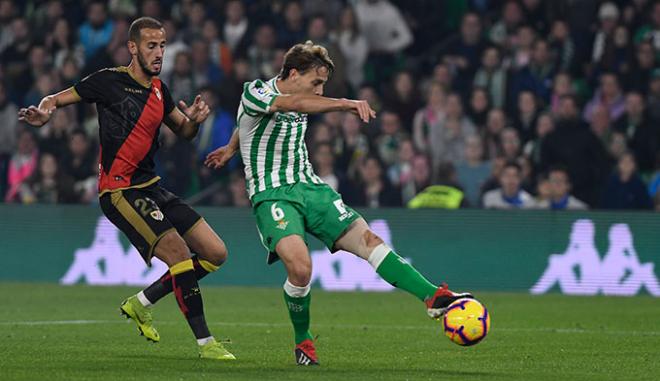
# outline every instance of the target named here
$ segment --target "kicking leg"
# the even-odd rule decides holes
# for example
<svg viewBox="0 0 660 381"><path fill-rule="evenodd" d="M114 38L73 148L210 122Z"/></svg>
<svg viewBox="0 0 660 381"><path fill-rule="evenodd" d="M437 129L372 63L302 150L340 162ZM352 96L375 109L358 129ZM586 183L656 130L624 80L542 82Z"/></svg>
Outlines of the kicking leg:
<svg viewBox="0 0 660 381"><path fill-rule="evenodd" d="M426 303L429 316L436 318L440 317L451 302L462 297L472 297L467 293L457 294L448 290L446 286L438 287L432 284L413 267L386 245L383 240L370 230L365 220L361 218L354 222L344 235L337 240L335 244L336 248L350 252L368 261L380 276L389 283L396 287L406 291Z"/></svg>
<svg viewBox="0 0 660 381"><path fill-rule="evenodd" d="M300 365L318 365L318 360L316 355L312 336L309 330L310 324L310 316L311 288L310 284L312 271L312 265L306 244L299 235L290 235L281 239L276 246L276 251L285 266L288 277L284 285L284 297L294 329L296 347L295 352L296 362Z"/></svg>

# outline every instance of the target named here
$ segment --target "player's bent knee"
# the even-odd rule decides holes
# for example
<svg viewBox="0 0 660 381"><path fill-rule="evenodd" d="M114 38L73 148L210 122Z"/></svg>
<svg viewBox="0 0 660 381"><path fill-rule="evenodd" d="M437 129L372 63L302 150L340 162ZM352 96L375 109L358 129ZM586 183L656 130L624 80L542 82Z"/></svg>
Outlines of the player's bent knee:
<svg viewBox="0 0 660 381"><path fill-rule="evenodd" d="M207 250L202 256L205 260L211 263L215 266L220 266L225 263L228 257L228 252L226 246L221 242Z"/></svg>
<svg viewBox="0 0 660 381"><path fill-rule="evenodd" d="M310 283L312 270L311 263L298 263L288 268L288 275L290 282L296 286L301 287L308 285Z"/></svg>
<svg viewBox="0 0 660 381"><path fill-rule="evenodd" d="M163 236L156 244L154 251L154 255L165 262L169 267L186 260L190 259L190 253L186 244L179 234L174 231L171 231Z"/></svg>

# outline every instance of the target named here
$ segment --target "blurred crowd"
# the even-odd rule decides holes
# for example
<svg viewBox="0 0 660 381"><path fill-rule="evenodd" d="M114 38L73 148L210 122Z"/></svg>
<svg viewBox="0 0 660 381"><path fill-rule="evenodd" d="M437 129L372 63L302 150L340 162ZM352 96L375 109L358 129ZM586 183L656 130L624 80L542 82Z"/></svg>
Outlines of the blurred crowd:
<svg viewBox="0 0 660 381"><path fill-rule="evenodd" d="M38 130L17 122L17 108L38 104L42 97L65 88L100 68L126 65L131 61L126 45L128 25L137 16L151 16L164 22L168 41L161 75L175 99L189 102L200 93L213 110L196 139L188 143L163 127L156 168L165 187L198 205L247 206L244 178L239 157L219 172L203 167L204 156L230 139L244 82L277 75L287 48L308 39L327 47L337 69L325 88L326 96L366 99L378 113L377 120L365 126L354 114L337 112L310 117L307 141L316 173L342 194L346 203L355 207L528 208L559 209L660 209L660 2L645 0L603 2L598 0L453 0L302 0L298 1L232 0L152 0L134 1L0 0L0 196L7 203L96 203L98 124L94 105L80 104L57 110L49 123Z"/></svg>

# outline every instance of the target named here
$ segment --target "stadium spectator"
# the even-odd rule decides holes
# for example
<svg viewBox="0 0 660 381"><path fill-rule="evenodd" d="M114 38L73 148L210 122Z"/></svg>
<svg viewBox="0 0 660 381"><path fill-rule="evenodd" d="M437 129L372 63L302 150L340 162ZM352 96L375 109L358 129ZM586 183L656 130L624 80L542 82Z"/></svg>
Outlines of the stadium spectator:
<svg viewBox="0 0 660 381"><path fill-rule="evenodd" d="M401 52L413 42L412 34L400 11L388 0L358 0L355 4L355 11L360 28L367 42L369 49L368 64L373 74L369 80L373 82L389 79L397 66L397 59L396 54Z"/></svg>
<svg viewBox="0 0 660 381"><path fill-rule="evenodd" d="M192 178L191 174L195 173L194 168L194 149L191 143L184 139L177 139L176 135L168 128L161 128L161 145L157 153L155 161L156 165L156 172L161 178L161 183L170 191L185 196L190 184ZM204 183L203 186L210 184Z"/></svg>
<svg viewBox="0 0 660 381"><path fill-rule="evenodd" d="M4 52L7 47L12 44L14 36L12 32L12 25L11 21L16 15L16 8L12 0L2 0L0 3L0 55Z"/></svg>
<svg viewBox="0 0 660 381"><path fill-rule="evenodd" d="M188 46L182 39L180 33L178 33L178 26L176 22L170 19L162 21L166 33L167 41L167 45L163 57L162 69L160 75L161 77L166 79L170 78L175 66L176 58L179 52L186 51L188 50ZM180 99L179 97L174 99Z"/></svg>
<svg viewBox="0 0 660 381"><path fill-rule="evenodd" d="M637 30L635 31L634 40L637 44L643 41L649 41L653 46L655 50L656 60L660 58L660 3L654 2L651 9L649 20L650 22L642 26Z"/></svg>
<svg viewBox="0 0 660 381"><path fill-rule="evenodd" d="M78 129L71 132L69 136L68 148L60 161L62 171L72 178L76 192L80 197L80 202L89 203L93 201L96 195L97 164L96 153L85 130Z"/></svg>
<svg viewBox="0 0 660 381"><path fill-rule="evenodd" d="M501 18L498 19L490 29L488 33L490 41L502 48L507 48L511 45L511 41L515 38L515 34L518 27L524 22L524 15L519 2L512 0L510 0L505 2L502 8L502 13ZM496 106L501 108L501 105Z"/></svg>
<svg viewBox="0 0 660 381"><path fill-rule="evenodd" d="M533 138L535 134L535 129L539 111L536 98L532 92L528 91L523 91L519 93L517 103L517 110L512 121L513 126L517 131L522 142L526 142Z"/></svg>
<svg viewBox="0 0 660 381"><path fill-rule="evenodd" d="M462 160L465 143L465 138L470 135L476 133L474 126L468 117L464 115L461 99L458 94L450 94L447 98L445 109L445 116L441 119L439 124L432 125L429 132L430 142L430 154L432 162L432 166L435 171L440 163L444 161L449 161L453 162Z"/></svg>
<svg viewBox="0 0 660 381"><path fill-rule="evenodd" d="M576 99L571 96L564 96L561 101L559 115L554 131L548 134L541 147L541 156L540 171L546 170L553 166L560 165L566 167L573 182L574 193L577 198L592 206L598 204L599 191L609 171L609 164L604 147L596 135L587 128L579 117L579 110Z"/></svg>
<svg viewBox="0 0 660 381"><path fill-rule="evenodd" d="M535 127L535 138L527 142L523 148L524 155L528 157L535 168L540 166L541 162L541 148L547 135L554 131L555 123L553 119L549 113L544 113L539 115Z"/></svg>
<svg viewBox="0 0 660 381"><path fill-rule="evenodd" d="M620 119L615 122L614 129L619 132L623 133L627 139L627 145L635 156L636 162L640 171L644 173L652 171L654 167L658 150L659 150L660 130L651 123L645 109L644 99L641 93L635 92L631 92L626 95L625 102L625 112Z"/></svg>
<svg viewBox="0 0 660 381"><path fill-rule="evenodd" d="M631 152L627 152L618 160L616 172L611 176L604 190L602 207L608 209L653 209L653 203L648 193L646 186L638 175L634 156Z"/></svg>
<svg viewBox="0 0 660 381"><path fill-rule="evenodd" d="M563 167L554 167L556 168L551 168L547 176L549 193L548 198L537 202L537 206L542 209L561 210L565 210L570 209L579 210L588 209L587 205L570 194L571 184L568 173Z"/></svg>
<svg viewBox="0 0 660 381"><path fill-rule="evenodd" d="M339 47L344 58L346 58L346 78L351 86L352 91L356 92L362 84L364 80L364 68L369 52L369 47L366 39L360 29L355 12L354 8L350 6L345 6L341 12L338 26L332 38Z"/></svg>
<svg viewBox="0 0 660 381"><path fill-rule="evenodd" d="M612 131L610 117L608 111L603 105L598 105L593 108L591 123L589 125L590 130L599 138L604 146L608 145L610 141Z"/></svg>
<svg viewBox="0 0 660 381"><path fill-rule="evenodd" d="M191 54L192 72L194 83L197 88L210 85L216 85L220 84L224 76L224 74L218 65L215 64L211 59L209 46L208 42L202 39L196 39L190 44L191 48ZM187 103L192 102L193 98L183 98Z"/></svg>
<svg viewBox="0 0 660 381"><path fill-rule="evenodd" d="M442 86L434 81L428 88L426 98L426 103L423 108L419 109L416 113L414 118L412 127L413 131L413 136L415 148L422 153L429 153L430 149L430 131L435 127L431 127L441 123L441 120L445 118L444 112L446 96Z"/></svg>
<svg viewBox="0 0 660 381"><path fill-rule="evenodd" d="M380 158L386 166L392 165L396 161L400 145L408 136L402 128L400 119L398 115L391 111L387 110L382 112L381 111L380 124L381 132L375 142L376 149Z"/></svg>
<svg viewBox="0 0 660 381"><path fill-rule="evenodd" d="M397 160L387 169L387 175L390 182L392 185L399 187L403 184L409 181L413 174L412 161L416 154L412 141L411 139L406 139L401 142L399 147ZM405 197L404 202L405 204Z"/></svg>
<svg viewBox="0 0 660 381"><path fill-rule="evenodd" d="M491 108L488 92L484 88L478 87L474 87L470 97L467 114L477 131L483 131L486 125L488 113Z"/></svg>
<svg viewBox="0 0 660 381"><path fill-rule="evenodd" d="M80 41L84 49L85 58L89 59L100 49L109 43L112 37L114 27L114 23L108 16L106 5L104 1L93 0L87 5L87 19L80 27L78 31L79 35Z"/></svg>
<svg viewBox="0 0 660 381"><path fill-rule="evenodd" d="M359 179L351 185L349 189L340 189L340 193L344 196L346 204L358 207L378 208L381 207L398 207L402 206L401 195L399 191L388 182L387 178L384 174L383 165L376 156L367 156L360 165L359 170Z"/></svg>
<svg viewBox="0 0 660 381"><path fill-rule="evenodd" d="M535 96L542 100L547 104L550 100L552 79L555 74L555 69L550 52L548 42L542 39L540 39L534 42L530 63L521 69L514 75L511 95L513 99L517 99L519 93L526 90L533 92Z"/></svg>
<svg viewBox="0 0 660 381"><path fill-rule="evenodd" d="M275 32L273 27L269 24L262 24L257 27L253 37L252 43L247 49L246 56L250 66L250 78L271 78L275 72L272 64L276 53L275 44Z"/></svg>
<svg viewBox="0 0 660 381"><path fill-rule="evenodd" d="M284 6L283 14L284 22L278 25L277 35L279 47L286 49L297 43L304 42L307 36L306 21L303 14L303 10L300 1L295 0L287 2Z"/></svg>
<svg viewBox="0 0 660 381"><path fill-rule="evenodd" d="M550 102L550 110L553 115L558 115L560 110L560 101L563 96L568 95L574 95L575 93L572 83L572 79L570 75L566 72L560 72L555 75L553 80L552 91Z"/></svg>
<svg viewBox="0 0 660 381"><path fill-rule="evenodd" d="M393 78L393 85L391 89L385 92L383 99L384 104L387 109L396 111L401 120L403 128L408 134L412 133L412 127L414 118L416 113L422 105L419 94L416 89L416 85L413 77L411 73L407 71L400 71Z"/></svg>
<svg viewBox="0 0 660 381"><path fill-rule="evenodd" d="M506 162L499 177L500 188L489 191L484 194L482 202L484 208L491 209L527 209L535 207L535 202L532 196L521 188L521 175L522 170L519 164L512 162Z"/></svg>
<svg viewBox="0 0 660 381"><path fill-rule="evenodd" d="M25 94L32 85L33 78L31 72L31 68L26 64L32 43L28 23L24 18L18 17L11 22L11 32L13 36L13 42L3 51L0 60L3 67L3 73L6 78L7 84L10 91L8 92L10 99L18 105L22 107L22 102Z"/></svg>
<svg viewBox="0 0 660 381"><path fill-rule="evenodd" d="M331 143L327 142L323 142L315 145L311 154L312 162L316 174L327 184L336 191L339 189L340 181L345 181L336 172L334 168L334 152Z"/></svg>
<svg viewBox="0 0 660 381"><path fill-rule="evenodd" d="M251 39L252 34L251 27L249 20L246 16L244 6L242 0L230 0L225 5L225 20L222 35L223 33L223 39L229 46L235 56L242 56L246 51Z"/></svg>
<svg viewBox="0 0 660 381"><path fill-rule="evenodd" d="M69 146L70 133L75 129L76 125L74 118L75 117L72 109L65 109L61 110L57 110L52 117L51 121L46 125L40 128L39 132L41 137L38 150L42 153L49 153L55 156L56 160L61 160L66 156Z"/></svg>
<svg viewBox="0 0 660 381"><path fill-rule="evenodd" d="M409 201L422 191L432 185L432 173L431 164L428 156L418 154L413 156L410 162L410 171L409 175L401 179L400 184L402 201L403 205L408 205Z"/></svg>
<svg viewBox="0 0 660 381"><path fill-rule="evenodd" d="M40 156L38 168L31 177L26 180L21 186L19 190L19 197L21 202L25 204L38 203L44 204L67 203L75 203L81 201L74 190L73 180L65 173L60 169L56 158L51 154L45 153Z"/></svg>
<svg viewBox="0 0 660 381"><path fill-rule="evenodd" d="M507 127L500 132L500 139L499 137L500 148L499 150L506 160L510 161L514 161L519 157L521 149L521 142L517 130L511 127Z"/></svg>
<svg viewBox="0 0 660 381"><path fill-rule="evenodd" d="M230 175L229 188L231 198L229 206L238 207L250 207L251 205L250 201L247 196L246 184L245 179L243 174L241 170L237 171L233 171Z"/></svg>
<svg viewBox="0 0 660 381"><path fill-rule="evenodd" d="M511 55L510 62L511 69L515 72L524 68L530 64L533 51L534 42L537 38L536 32L528 25L523 25L518 28L516 37L512 42L511 50L509 54Z"/></svg>
<svg viewBox="0 0 660 381"><path fill-rule="evenodd" d="M476 207L480 205L481 189L486 180L488 179L491 173L491 168L492 164L488 161L483 161L483 146L482 139L476 134L467 137L464 159L456 164L456 168L457 180L461 185L463 189L465 197L471 207Z"/></svg>
<svg viewBox="0 0 660 381"><path fill-rule="evenodd" d="M624 83L627 89L641 93L646 94L648 90L648 85L651 79L652 73L656 65L654 48L650 42L645 41L638 44L636 48L636 54L628 66L624 79Z"/></svg>
<svg viewBox="0 0 660 381"><path fill-rule="evenodd" d="M488 47L483 53L481 64L474 78L474 86L483 87L488 91L491 104L495 107L501 108L505 106L507 94L508 78L507 70L502 66L499 52L497 48L493 47Z"/></svg>
<svg viewBox="0 0 660 381"><path fill-rule="evenodd" d="M20 202L19 193L20 189L24 182L34 174L37 168L39 155L35 136L29 131L24 129L19 132L17 143L17 147L15 152L11 157L8 164L8 170L7 179L8 189L5 195L5 202Z"/></svg>
<svg viewBox="0 0 660 381"><path fill-rule="evenodd" d="M352 179L356 178L357 171L359 164L370 152L370 147L368 137L361 132L362 123L357 115L346 113L344 117L338 143L339 148L336 162L338 170Z"/></svg>
<svg viewBox="0 0 660 381"><path fill-rule="evenodd" d="M456 89L463 94L467 94L477 69L484 50L487 46L487 42L482 38L482 25L481 20L477 14L473 13L466 13L463 17L460 29L460 33L449 37L449 38L441 43L436 54L443 60L450 72L456 73L453 82Z"/></svg>
<svg viewBox="0 0 660 381"><path fill-rule="evenodd" d="M500 141L501 133L506 126L506 115L502 109L494 108L489 111L487 119L486 129L482 133L484 142L485 155L486 159L492 159L499 155L501 145Z"/></svg>
<svg viewBox="0 0 660 381"><path fill-rule="evenodd" d="M192 98L196 88L198 87L193 74L192 65L192 60L190 52L182 50L183 51L178 52L174 60L174 66L167 83L173 99L188 100Z"/></svg>
<svg viewBox="0 0 660 381"><path fill-rule="evenodd" d="M548 40L555 57L555 66L560 72L565 71L569 72L574 70L574 60L576 55L575 48L576 50L575 44L571 36L570 29L565 20L555 20L552 25L551 33Z"/></svg>
<svg viewBox="0 0 660 381"><path fill-rule="evenodd" d="M232 72L232 62L233 60L231 50L227 44L220 40L219 30L217 24L212 19L207 19L203 21L202 34L202 39L208 44L211 63L222 71L224 77Z"/></svg>
<svg viewBox="0 0 660 381"><path fill-rule="evenodd" d="M0 197L4 197L7 187L7 178L9 161L16 147L17 136L19 131L19 124L16 117L18 110L17 106L8 99L5 84L0 80L0 121L2 121L0 124Z"/></svg>
<svg viewBox="0 0 660 381"><path fill-rule="evenodd" d="M192 1L186 14L185 27L181 31L183 41L189 44L201 38L203 33L202 30L207 11L207 8L205 2L199 1Z"/></svg>
<svg viewBox="0 0 660 381"><path fill-rule="evenodd" d="M235 126L235 119L230 111L226 109L223 103L219 102L219 98L217 92L211 87L207 86L198 89L198 92L211 110L205 122L201 124L198 134L195 140L197 159L198 163L202 163L208 154L217 147L223 146L228 143ZM231 169L235 168L237 162L234 160L227 166Z"/></svg>
<svg viewBox="0 0 660 381"><path fill-rule="evenodd" d="M591 121L593 114L593 109L598 105L604 106L608 111L611 120L616 120L623 114L625 102L617 77L614 73L605 73L600 76L600 86L595 92L593 97L585 107L583 115L584 119L588 122Z"/></svg>
<svg viewBox="0 0 660 381"><path fill-rule="evenodd" d="M346 76L346 61L339 46L330 38L327 21L323 16L319 15L310 18L307 30L307 38L315 43L324 46L327 50L334 64L334 69L332 75L324 87L324 95L341 98L348 95L348 90ZM281 62L273 65L277 72L281 66ZM272 76L278 73L275 71Z"/></svg>

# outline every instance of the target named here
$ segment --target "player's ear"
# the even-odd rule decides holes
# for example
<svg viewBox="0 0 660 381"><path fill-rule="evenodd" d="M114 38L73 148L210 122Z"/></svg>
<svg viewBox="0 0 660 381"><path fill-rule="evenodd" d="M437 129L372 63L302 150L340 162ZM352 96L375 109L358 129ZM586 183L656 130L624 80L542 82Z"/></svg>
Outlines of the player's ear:
<svg viewBox="0 0 660 381"><path fill-rule="evenodd" d="M129 51L132 56L137 55L137 46L136 42L130 40L127 42L127 46L129 50Z"/></svg>

